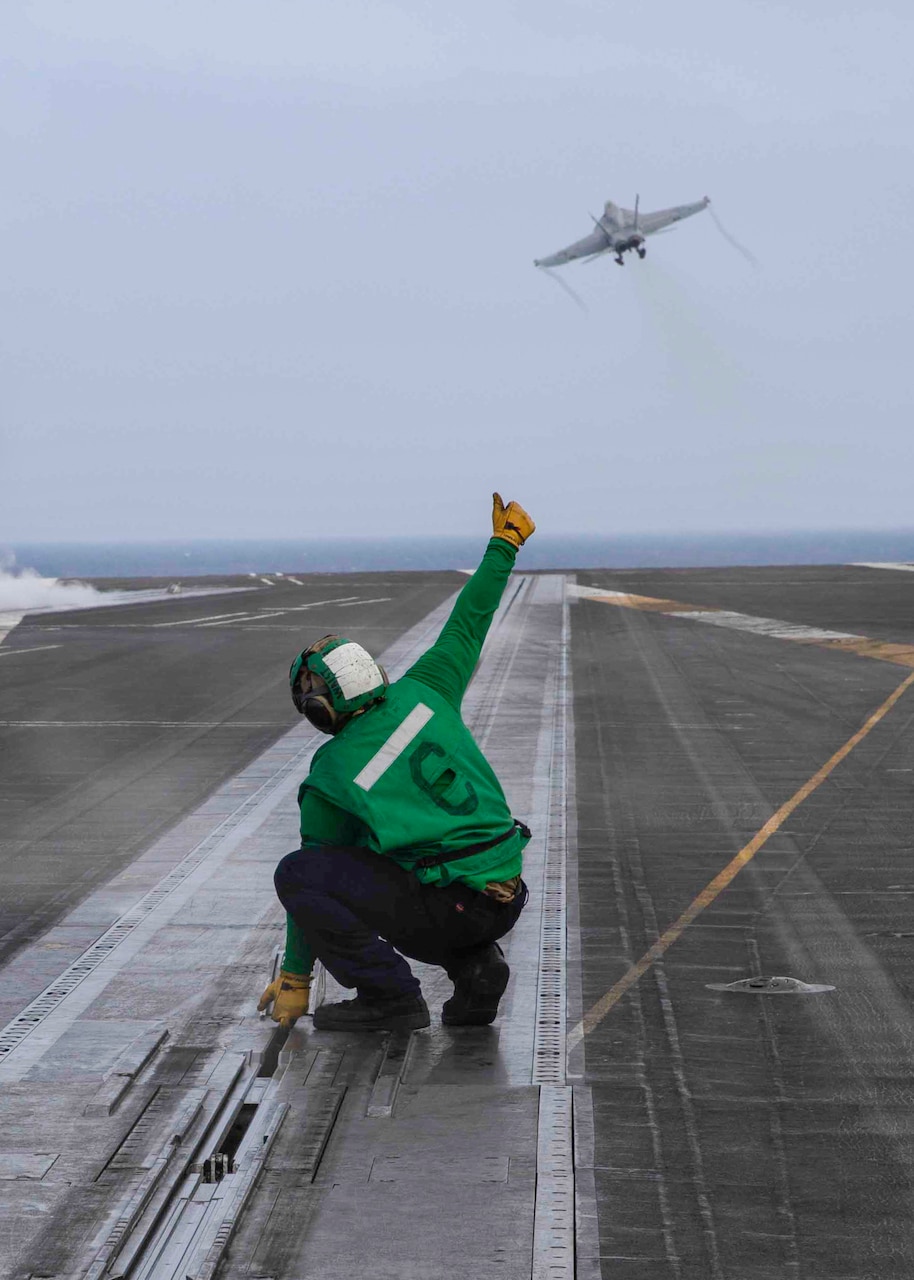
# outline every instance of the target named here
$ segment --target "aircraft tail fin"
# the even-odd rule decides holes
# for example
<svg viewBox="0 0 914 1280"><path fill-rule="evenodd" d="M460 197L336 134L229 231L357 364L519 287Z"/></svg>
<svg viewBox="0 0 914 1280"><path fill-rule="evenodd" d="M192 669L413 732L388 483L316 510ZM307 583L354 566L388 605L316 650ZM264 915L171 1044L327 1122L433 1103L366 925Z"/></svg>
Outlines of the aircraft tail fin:
<svg viewBox="0 0 914 1280"><path fill-rule="evenodd" d="M603 220L609 225L615 228L620 228L623 222L623 211L613 201L607 201L604 206Z"/></svg>

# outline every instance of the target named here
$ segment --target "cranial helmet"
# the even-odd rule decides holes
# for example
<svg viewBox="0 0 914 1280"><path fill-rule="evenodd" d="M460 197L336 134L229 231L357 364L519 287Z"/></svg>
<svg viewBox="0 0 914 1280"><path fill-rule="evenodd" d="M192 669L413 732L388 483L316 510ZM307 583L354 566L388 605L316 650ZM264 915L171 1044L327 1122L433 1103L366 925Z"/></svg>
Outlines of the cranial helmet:
<svg viewBox="0 0 914 1280"><path fill-rule="evenodd" d="M296 657L290 669L290 686L294 705L320 732L336 734L352 715L384 697L389 681L385 671L362 646L343 637L328 635L316 642ZM303 678L309 672L326 682L326 692L312 692L302 688Z"/></svg>

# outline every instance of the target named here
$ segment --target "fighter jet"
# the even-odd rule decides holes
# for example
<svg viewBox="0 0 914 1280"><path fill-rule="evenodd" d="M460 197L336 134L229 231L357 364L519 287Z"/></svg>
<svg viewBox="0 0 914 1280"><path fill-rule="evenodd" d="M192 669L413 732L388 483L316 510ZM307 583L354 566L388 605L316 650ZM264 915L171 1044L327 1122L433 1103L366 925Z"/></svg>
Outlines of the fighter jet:
<svg viewBox="0 0 914 1280"><path fill-rule="evenodd" d="M575 260L592 260L608 252L613 252L615 263L624 265L623 253L634 249L642 260L646 255L645 238L705 209L711 201L705 196L701 201L639 216L639 197L636 198L634 210L622 209L609 200L605 205L603 215L598 219L591 216L596 228L589 235L553 255L533 262L536 267L548 268L562 265Z"/></svg>

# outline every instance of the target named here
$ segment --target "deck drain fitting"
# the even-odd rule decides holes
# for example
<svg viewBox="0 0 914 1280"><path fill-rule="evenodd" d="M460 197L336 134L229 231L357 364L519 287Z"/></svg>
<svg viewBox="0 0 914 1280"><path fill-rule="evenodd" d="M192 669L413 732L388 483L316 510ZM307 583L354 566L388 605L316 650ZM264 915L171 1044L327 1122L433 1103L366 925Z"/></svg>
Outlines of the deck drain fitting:
<svg viewBox="0 0 914 1280"><path fill-rule="evenodd" d="M809 984L798 979L787 976L758 976L744 979L727 984L717 983L706 984L706 988L715 991L761 995L812 995L836 990L834 986L825 984Z"/></svg>

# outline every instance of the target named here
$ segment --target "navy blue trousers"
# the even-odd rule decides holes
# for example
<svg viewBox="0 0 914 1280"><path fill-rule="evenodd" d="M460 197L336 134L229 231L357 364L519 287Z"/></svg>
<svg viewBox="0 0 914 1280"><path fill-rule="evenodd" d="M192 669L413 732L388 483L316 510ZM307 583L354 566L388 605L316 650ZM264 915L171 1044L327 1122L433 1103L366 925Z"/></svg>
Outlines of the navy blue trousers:
<svg viewBox="0 0 914 1280"><path fill-rule="evenodd" d="M527 898L525 889L509 904L500 904L483 893L457 883L442 888L423 885L414 874L385 857L358 847L312 847L293 851L279 862L274 878L278 898L304 934L318 959L339 983L370 999L419 994L420 985L403 956L443 967L452 977L473 954L503 936L513 927Z"/></svg>

